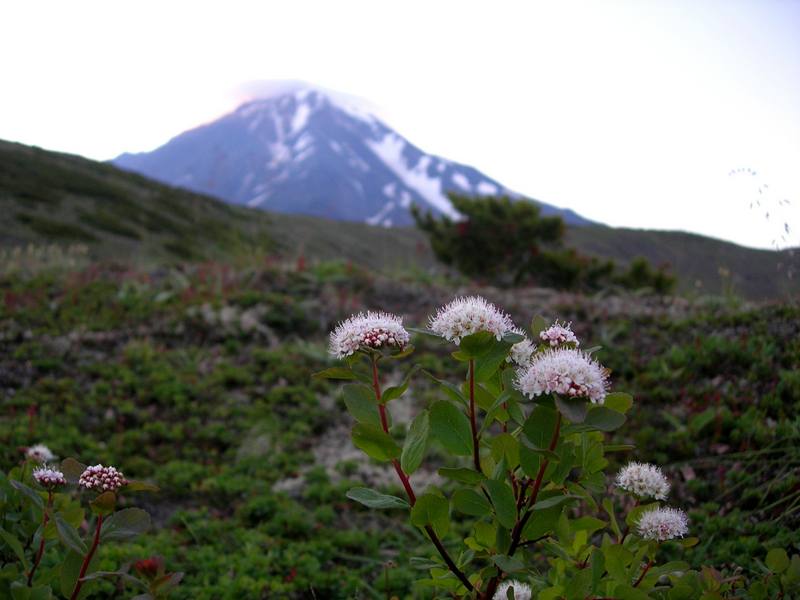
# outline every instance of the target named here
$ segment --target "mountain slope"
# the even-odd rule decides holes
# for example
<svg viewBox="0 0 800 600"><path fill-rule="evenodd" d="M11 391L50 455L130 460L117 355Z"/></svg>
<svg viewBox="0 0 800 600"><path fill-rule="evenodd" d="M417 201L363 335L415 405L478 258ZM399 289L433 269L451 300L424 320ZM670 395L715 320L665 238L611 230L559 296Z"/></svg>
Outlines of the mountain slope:
<svg viewBox="0 0 800 600"><path fill-rule="evenodd" d="M412 223L408 207L415 203L438 214L456 215L446 195L448 191L477 195L515 194L493 179L470 167L426 154L388 127L372 114L327 93L309 87L297 87L279 95L250 102L216 121L181 134L153 152L121 155L112 162L119 167L142 174L162 182L218 197L232 203L287 213L295 213L384 225L404 225ZM544 215L559 214L570 224L589 224L587 220L571 211L541 204Z"/></svg>
<svg viewBox="0 0 800 600"><path fill-rule="evenodd" d="M299 215L280 214L230 205L209 197L169 187L103 163L23 145L0 141L0 250L30 245L85 243L93 258L110 259L146 266L189 260L236 260L241 257L259 260L268 254L293 260L302 255L311 260L343 260L386 273L412 268L426 271L438 267L425 236L414 228L386 228ZM567 243L584 253L612 258L624 262L639 254L658 264L668 261L680 278L680 289L715 293L724 289L719 267L727 269L735 291L751 299L777 298L800 292L800 279L790 280L776 266L791 259L787 253L750 249L722 241L680 232L616 229L599 226L568 227Z"/></svg>

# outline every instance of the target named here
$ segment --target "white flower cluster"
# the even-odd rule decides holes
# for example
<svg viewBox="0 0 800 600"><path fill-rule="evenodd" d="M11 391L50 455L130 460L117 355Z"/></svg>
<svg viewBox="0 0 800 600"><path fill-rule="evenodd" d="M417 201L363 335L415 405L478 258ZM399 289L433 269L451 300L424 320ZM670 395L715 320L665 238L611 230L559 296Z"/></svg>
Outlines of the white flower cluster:
<svg viewBox="0 0 800 600"><path fill-rule="evenodd" d="M39 463L43 463L54 460L55 456L49 448L42 444L37 444L27 448L26 453L27 457Z"/></svg>
<svg viewBox="0 0 800 600"><path fill-rule="evenodd" d="M498 588L492 599L494 600L508 600L508 590L513 588L513 596L514 600L531 600L532 596L532 591L529 585L515 580L503 582Z"/></svg>
<svg viewBox="0 0 800 600"><path fill-rule="evenodd" d="M105 491L115 491L128 483L122 473L112 466L105 467L100 464L87 467L81 475L78 482L80 486L90 490Z"/></svg>
<svg viewBox="0 0 800 600"><path fill-rule="evenodd" d="M544 394L553 393L576 398L586 398L597 404L603 404L609 384L607 372L599 363L583 352L572 349L550 349L534 357L531 364L517 372L517 389L530 398Z"/></svg>
<svg viewBox="0 0 800 600"><path fill-rule="evenodd" d="M510 332L524 336L525 339L515 344L511 347L509 355L506 358L506 362L512 363L520 367L527 365L536 350L536 345L528 339L523 331L515 327L513 327Z"/></svg>
<svg viewBox="0 0 800 600"><path fill-rule="evenodd" d="M410 337L402 324L402 318L385 312L368 312L352 316L337 326L330 336L330 353L338 358L343 358L351 355L362 347L377 348L392 346L402 350L409 342Z"/></svg>
<svg viewBox="0 0 800 600"><path fill-rule="evenodd" d="M637 528L640 536L646 540L664 541L685 536L688 532L688 519L685 513L678 509L665 507L647 511L642 514L637 524Z"/></svg>
<svg viewBox="0 0 800 600"><path fill-rule="evenodd" d="M670 490L670 484L658 466L635 462L631 462L619 471L616 480L616 485L620 488L629 492L640 498L653 498L657 500L665 500Z"/></svg>
<svg viewBox="0 0 800 600"><path fill-rule="evenodd" d="M540 332L539 336L541 340L547 343L552 347L569 343L573 343L576 347L580 345L579 341L571 329L571 323L561 324L558 320L547 329Z"/></svg>
<svg viewBox="0 0 800 600"><path fill-rule="evenodd" d="M429 329L436 334L459 345L462 338L482 331L491 332L499 341L506 332L511 331L514 327L510 317L480 296L459 297L439 309L436 315L430 318Z"/></svg>
<svg viewBox="0 0 800 600"><path fill-rule="evenodd" d="M33 477L38 483L44 487L53 487L61 485L66 485L67 482L65 477L61 471L51 468L45 464L40 467L34 469L33 473Z"/></svg>

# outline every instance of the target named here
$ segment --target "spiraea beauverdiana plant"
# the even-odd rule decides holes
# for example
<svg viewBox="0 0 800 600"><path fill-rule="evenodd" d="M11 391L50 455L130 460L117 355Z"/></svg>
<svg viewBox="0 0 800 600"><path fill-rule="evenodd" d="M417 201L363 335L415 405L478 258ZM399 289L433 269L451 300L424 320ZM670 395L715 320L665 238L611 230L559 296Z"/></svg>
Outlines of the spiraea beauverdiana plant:
<svg viewBox="0 0 800 600"><path fill-rule="evenodd" d="M29 559L24 556L26 547L19 552L20 565L7 564L4 570L4 583L27 591L28 595L20 596L15 592L14 597L51 598L51 582L57 581L64 598L75 600L86 595L87 589L98 577L121 578L128 582L138 581L139 588L147 591L150 599L164 598L169 589L180 581L181 574L169 574L157 581L138 580L129 574L115 571L89 572L100 543L130 539L149 528L150 516L140 508L116 509L117 494L123 487L130 492L158 490L155 486L143 482L127 480L116 467L99 465L88 467L69 457L57 466L44 464L34 467L29 460L11 471L6 478L0 479L0 493L3 497L0 515L7 524L4 528L5 540L12 540L21 534L29 536L28 545L35 550ZM35 462L48 453L40 450L46 446L34 446L37 455L30 457ZM87 502L88 515L81 506L81 501ZM85 537L80 530L85 522L87 529ZM42 534L51 530L58 535ZM21 578L15 581L15 573ZM0 597L4 588L0 585Z"/></svg>
<svg viewBox="0 0 800 600"><path fill-rule="evenodd" d="M572 349L550 349L542 352L533 358L528 366L520 370L517 381L518 389L526 396L531 399L544 394L555 394L569 398L587 399L596 404L603 404L608 388L608 373L599 363L586 353Z"/></svg>
<svg viewBox="0 0 800 600"><path fill-rule="evenodd" d="M447 340L459 345L462 338L480 332L489 332L498 340L502 339L503 335L514 328L511 318L485 299L478 296L457 298L448 304L440 308L435 315L430 318L429 327L431 331Z"/></svg>
<svg viewBox="0 0 800 600"><path fill-rule="evenodd" d="M537 317L529 333L515 327L509 315L480 297L459 298L438 310L429 322L427 333L457 345L452 356L463 374L452 383L431 375L422 381L434 386L434 399L414 416L401 440L390 427L389 403L407 392L416 371L413 367L399 385L383 389L379 365L390 359L406 358L414 351L410 343L367 345L360 330L354 327L347 346L341 345L342 325L331 334L331 352L346 364L323 371L318 376L350 381L343 388L345 403L356 422L352 432L353 443L373 459L391 464L404 490L404 498L361 487L349 490L348 497L371 508L407 510L411 524L421 529L437 551L438 559L421 558L431 569L423 585L440 589L444 595L481 600L515 598L582 598L642 597L654 589L657 579L689 567L677 561L653 570L660 544L668 542L654 516L641 514L659 505L637 505L625 515L625 534L617 521L628 505L607 494L605 453L625 451L627 446L606 446L606 434L622 426L634 401L630 395L610 390L610 374L593 355L577 350L578 342L569 325L548 325ZM619 488L640 498L664 499L670 486L657 468L629 466L618 479ZM446 460L438 472L445 484L415 490L413 474L422 466L431 443ZM461 539L452 535L451 518L456 513L469 529ZM686 521L671 532L686 534Z"/></svg>
<svg viewBox="0 0 800 600"><path fill-rule="evenodd" d="M355 315L340 323L330 336L330 351L336 358L344 358L352 355L360 349L379 349L383 348L396 349L403 349L409 342L409 334L403 327L401 318L397 316L383 312L368 312Z"/></svg>
<svg viewBox="0 0 800 600"><path fill-rule="evenodd" d="M616 486L632 494L640 499L652 498L658 500L666 500L670 487L669 482L659 467L655 465L632 462L624 467L618 474L616 480Z"/></svg>

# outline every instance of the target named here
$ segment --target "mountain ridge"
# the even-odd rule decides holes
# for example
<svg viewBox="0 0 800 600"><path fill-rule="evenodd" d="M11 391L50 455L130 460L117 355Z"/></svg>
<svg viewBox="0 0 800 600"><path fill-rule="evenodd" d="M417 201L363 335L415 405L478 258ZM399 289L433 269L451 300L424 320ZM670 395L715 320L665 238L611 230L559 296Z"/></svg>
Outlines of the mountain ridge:
<svg viewBox="0 0 800 600"><path fill-rule="evenodd" d="M435 213L458 217L446 195L450 191L471 195L507 195L518 199L522 196L474 168L426 153L389 127L374 113L317 89L298 85L283 93L249 101L216 120L179 134L154 151L133 154L125 152L111 161L116 166L139 173L164 183L216 196L231 203L289 213L295 213L388 226L412 224L409 207L416 204ZM541 206L544 215L559 215L569 224L585 225L593 223L573 211L532 200Z"/></svg>

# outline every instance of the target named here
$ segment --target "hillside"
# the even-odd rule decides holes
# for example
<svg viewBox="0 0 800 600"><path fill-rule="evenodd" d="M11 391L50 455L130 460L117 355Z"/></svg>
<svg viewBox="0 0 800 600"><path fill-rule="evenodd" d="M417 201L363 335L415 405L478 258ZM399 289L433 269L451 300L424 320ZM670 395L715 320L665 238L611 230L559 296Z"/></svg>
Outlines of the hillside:
<svg viewBox="0 0 800 600"><path fill-rule="evenodd" d="M385 272L411 268L427 270L437 265L426 239L418 231L406 228L382 228L354 222L332 221L313 217L279 214L229 205L216 199L166 186L106 164L0 140L0 241L5 248L30 244L85 244L94 258L125 259L141 266L186 260L233 260L263 254L295 259L301 256L311 260L340 259ZM661 232L592 226L568 228L568 243L585 253L624 261L641 254L656 264L670 263L681 278L681 289L715 293L724 289L719 267L727 268L735 291L751 299L773 298L800 291L800 283L777 271L778 261L789 259L774 252L750 249L722 241L679 232Z"/></svg>

